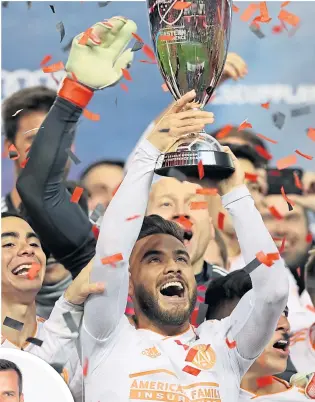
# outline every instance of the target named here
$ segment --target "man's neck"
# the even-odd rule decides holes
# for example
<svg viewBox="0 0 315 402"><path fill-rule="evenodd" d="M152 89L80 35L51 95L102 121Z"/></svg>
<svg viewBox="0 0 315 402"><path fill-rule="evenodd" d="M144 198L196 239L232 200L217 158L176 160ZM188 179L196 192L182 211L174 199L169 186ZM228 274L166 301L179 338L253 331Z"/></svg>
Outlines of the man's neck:
<svg viewBox="0 0 315 402"><path fill-rule="evenodd" d="M281 392L287 390L287 388L284 383L273 378L272 379L272 383L264 386L263 387L259 387L258 379L264 377L269 377L269 375L253 372L249 370L243 378L241 382L241 388L249 392L258 396L261 395L274 394L272 393Z"/></svg>
<svg viewBox="0 0 315 402"><path fill-rule="evenodd" d="M7 326L2 325L2 336L15 345L21 349L25 343L26 339L30 337L34 337L35 332L37 327L36 314L36 306L34 301L30 304L21 304L6 300L2 299L2 323L6 317L8 317L18 321L22 322L24 325L21 331L15 330Z"/></svg>
<svg viewBox="0 0 315 402"><path fill-rule="evenodd" d="M180 335L185 332L189 329L190 325L189 321L186 322L182 325L177 325L173 326L169 325L162 325L164 324L159 325L151 321L145 316L141 314L136 314L137 318L137 329L142 329L149 330L156 333L160 334L166 337Z"/></svg>
<svg viewBox="0 0 315 402"><path fill-rule="evenodd" d="M17 209L18 209L21 203L21 199L16 188L15 186L10 193L12 203L16 210Z"/></svg>

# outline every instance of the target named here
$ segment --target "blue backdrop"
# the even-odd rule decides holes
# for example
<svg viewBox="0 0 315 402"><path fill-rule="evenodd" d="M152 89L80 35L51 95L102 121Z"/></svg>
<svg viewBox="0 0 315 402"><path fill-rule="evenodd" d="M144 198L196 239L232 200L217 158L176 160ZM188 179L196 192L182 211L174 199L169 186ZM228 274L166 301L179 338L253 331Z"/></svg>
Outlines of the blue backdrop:
<svg viewBox="0 0 315 402"><path fill-rule="evenodd" d="M241 83L228 82L218 90L214 103L208 106L216 114L216 122L213 129L229 124L238 125L247 118L255 131L279 141L277 145L269 144L275 160L288 155L298 148L303 152L315 156L315 143L306 136L307 127L315 127L315 49L314 45L315 31L314 17L315 13L315 2L290 2L286 9L301 17L301 25L292 37L285 31L277 35L272 32L274 26L279 25L278 16L281 2L267 2L272 21L268 24L260 24L265 37L260 40L249 28L249 23L241 21L240 14L250 4L246 2L235 3L241 10L233 15L230 50L242 56L248 64L249 74ZM74 35L85 30L95 22L116 15L124 15L135 20L138 26L138 33L151 47L145 2L112 2L102 9L97 2L33 2L29 10L25 2L9 3L8 7L2 9L2 99L23 86L37 85L42 82L57 89L56 84L50 76L41 72L40 63L45 55L52 54L54 62L67 60L67 54L61 50ZM79 128L76 143L76 153L83 163L72 168L71 176L76 177L85 166L96 159L104 157L125 159L131 151L137 140L150 121L171 101L171 96L161 89L162 80L156 65L143 64L138 61L146 58L143 52L138 51L131 69L132 82L127 82L129 93L124 92L119 86L96 94L88 109L101 115L100 122L92 122L83 117ZM12 163L8 160L2 160L2 191L7 191L12 185ZM279 111L287 115L282 131L275 127L272 120L272 114ZM291 110L299 108L309 104L312 113L298 117L291 117ZM308 170L315 170L315 162L298 157L298 164ZM61 44L56 25L60 20L64 24L66 36ZM260 104L271 100L270 110L263 109ZM55 15L48 5L54 3Z"/></svg>

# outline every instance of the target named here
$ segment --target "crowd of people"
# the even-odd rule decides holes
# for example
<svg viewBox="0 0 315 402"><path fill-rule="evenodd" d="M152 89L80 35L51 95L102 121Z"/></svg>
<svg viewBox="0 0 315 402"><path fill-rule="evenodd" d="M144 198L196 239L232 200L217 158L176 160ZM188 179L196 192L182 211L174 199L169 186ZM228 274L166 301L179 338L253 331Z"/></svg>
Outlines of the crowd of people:
<svg viewBox="0 0 315 402"><path fill-rule="evenodd" d="M11 154L14 145L15 182L10 192L2 198L2 347L18 348L41 357L61 374L68 385L76 402L157 401L213 402L280 401L297 402L315 398L315 173L294 169L279 170L272 168L259 150L269 151L266 145L254 132L233 127L224 137L221 130L209 133L220 141L223 150L232 158L235 170L231 176L213 184L215 178L205 177L198 181L185 177L159 177L154 174L156 161L175 141L185 135L200 131L215 120L211 112L196 110L195 91L187 93L161 113L148 127L127 162L112 160L97 161L86 168L76 183L67 180L78 119L96 91L117 83L132 60L132 52L126 48L137 28L134 22L122 17L113 17L107 22L94 25L85 44L81 44L82 33L74 39L66 67L67 75L57 93L43 86L22 89L4 101L2 113L6 147ZM222 79L237 79L246 76L247 66L238 55L229 54Z"/></svg>

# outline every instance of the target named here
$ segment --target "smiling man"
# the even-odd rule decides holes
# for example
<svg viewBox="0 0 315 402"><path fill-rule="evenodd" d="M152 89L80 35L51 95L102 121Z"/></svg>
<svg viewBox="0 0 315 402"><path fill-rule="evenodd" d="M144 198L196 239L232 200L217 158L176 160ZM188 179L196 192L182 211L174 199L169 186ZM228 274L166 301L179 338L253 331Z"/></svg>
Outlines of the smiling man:
<svg viewBox="0 0 315 402"><path fill-rule="evenodd" d="M0 359L0 402L24 402L22 373L15 363L4 359Z"/></svg>
<svg viewBox="0 0 315 402"><path fill-rule="evenodd" d="M19 216L3 212L1 222L1 239L2 243L1 264L2 273L1 288L2 293L1 298L2 306L1 346L5 348L19 348L36 355L49 363L62 363L63 369L62 374L72 393L76 402L82 402L82 368L79 362L79 356L73 344L65 357L64 345L74 337L61 315L67 311L68 301L57 302L49 320L45 322L41 317L36 316L35 298L41 288L45 274L46 264L46 258L39 240L36 234L28 223ZM59 333L55 336L54 324L56 317L64 325ZM72 283L68 289L77 289L81 280L80 274ZM82 311L74 312L73 316L78 327L82 316ZM35 338L44 341L40 347L28 340L28 338ZM10 325L7 319L15 320ZM90 293L86 291L86 297ZM20 323L20 327L14 324ZM88 291L92 291L91 286Z"/></svg>

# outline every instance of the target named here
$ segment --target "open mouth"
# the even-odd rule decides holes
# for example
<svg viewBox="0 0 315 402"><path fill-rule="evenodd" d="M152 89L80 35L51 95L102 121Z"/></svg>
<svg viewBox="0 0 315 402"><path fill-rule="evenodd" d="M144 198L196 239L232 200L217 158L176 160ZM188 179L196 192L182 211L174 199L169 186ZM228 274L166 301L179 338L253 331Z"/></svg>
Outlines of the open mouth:
<svg viewBox="0 0 315 402"><path fill-rule="evenodd" d="M32 266L32 264L24 264L15 268L12 272L12 274L18 276L27 277L28 275L28 273Z"/></svg>
<svg viewBox="0 0 315 402"><path fill-rule="evenodd" d="M185 293L185 289L183 284L181 282L177 281L171 281L173 282L169 282L161 286L160 291L160 293L164 296L175 298L183 298Z"/></svg>
<svg viewBox="0 0 315 402"><path fill-rule="evenodd" d="M290 341L285 339L282 339L278 341L273 345L273 349L274 348L284 351L288 351L289 349Z"/></svg>

